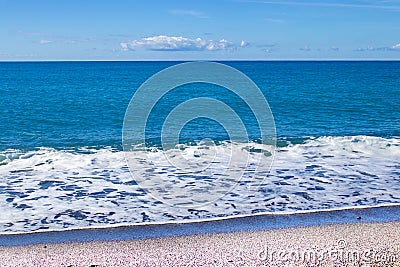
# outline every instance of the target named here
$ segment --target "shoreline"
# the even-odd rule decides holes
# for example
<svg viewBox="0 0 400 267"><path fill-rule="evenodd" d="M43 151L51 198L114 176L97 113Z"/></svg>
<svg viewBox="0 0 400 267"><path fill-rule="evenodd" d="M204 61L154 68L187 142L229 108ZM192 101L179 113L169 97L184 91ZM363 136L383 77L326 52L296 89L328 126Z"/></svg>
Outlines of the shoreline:
<svg viewBox="0 0 400 267"><path fill-rule="evenodd" d="M388 222L384 223L349 223L255 231L189 235L183 236L149 238L117 241L70 242L42 244L12 247L0 247L0 266L7 266L118 266L389 266L393 267L400 266L400 222Z"/></svg>
<svg viewBox="0 0 400 267"><path fill-rule="evenodd" d="M22 233L4 233L0 234L0 247L29 245L51 243L78 242L109 241L119 241L152 238L174 237L203 234L213 234L237 232L264 231L282 229L356 223L377 223L400 222L400 204L381 205L383 206L365 207L361 206L331 210L302 211L283 214L266 213L250 215L233 216L226 218L215 218L208 220L201 220L182 222L148 223L128 225L58 230L50 230Z"/></svg>

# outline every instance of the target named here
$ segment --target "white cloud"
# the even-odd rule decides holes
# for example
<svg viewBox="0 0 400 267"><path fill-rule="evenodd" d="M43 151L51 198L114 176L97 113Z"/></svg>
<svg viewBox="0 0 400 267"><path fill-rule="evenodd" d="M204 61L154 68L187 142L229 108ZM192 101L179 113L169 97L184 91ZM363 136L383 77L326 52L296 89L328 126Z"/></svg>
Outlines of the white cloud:
<svg viewBox="0 0 400 267"><path fill-rule="evenodd" d="M369 46L366 48L359 48L354 51L356 51L360 52L369 51L400 51L400 43L392 46L378 47Z"/></svg>
<svg viewBox="0 0 400 267"><path fill-rule="evenodd" d="M129 50L129 47L127 43L122 43L124 42L120 43L121 49L125 51Z"/></svg>
<svg viewBox="0 0 400 267"><path fill-rule="evenodd" d="M391 47L391 49L396 50L400 50L400 43L398 44L397 44Z"/></svg>
<svg viewBox="0 0 400 267"><path fill-rule="evenodd" d="M161 36L156 36L144 38L138 40L134 40L130 42L124 42L120 43L121 49L124 50L134 50L138 48L143 48L147 50L158 51L209 51L228 50L232 50L240 46L241 48L247 44L244 40L238 45L224 39L218 41L210 40L206 40L199 38L193 39L184 37L180 37L160 35Z"/></svg>
<svg viewBox="0 0 400 267"><path fill-rule="evenodd" d="M240 44L240 47L245 47L251 45L249 43L243 40L242 40Z"/></svg>
<svg viewBox="0 0 400 267"><path fill-rule="evenodd" d="M43 44L58 43L74 44L85 43L94 42L98 40L94 38L72 39L69 39L61 37L57 37L59 38L55 38L55 40L51 40L43 39L38 41L39 44Z"/></svg>
<svg viewBox="0 0 400 267"><path fill-rule="evenodd" d="M37 43L42 44L48 44L53 42L54 41L46 40L41 40Z"/></svg>

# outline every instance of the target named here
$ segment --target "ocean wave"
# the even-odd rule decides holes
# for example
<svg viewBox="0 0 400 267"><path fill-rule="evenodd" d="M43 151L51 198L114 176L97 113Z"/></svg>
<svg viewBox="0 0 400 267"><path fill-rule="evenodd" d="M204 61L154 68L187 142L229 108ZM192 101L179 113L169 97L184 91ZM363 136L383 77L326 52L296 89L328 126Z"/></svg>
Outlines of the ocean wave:
<svg viewBox="0 0 400 267"><path fill-rule="evenodd" d="M275 156L271 170L269 170L270 148L255 142L248 144L235 144L251 155L261 156L262 160L257 162L259 168L254 173L261 183L257 189L250 190L247 185L251 180L251 176L245 176L226 194L220 199L198 208L187 208L167 205L155 199L140 187L132 176L125 160L124 152L111 147L99 148L84 147L76 149L60 150L42 147L31 151L25 151L9 149L0 153L0 211L2 215L0 219L0 232L22 232L49 229L53 230L118 224L203 219L267 212L287 212L303 210L328 209L355 206L371 206L389 203L400 203L400 137L388 138L368 136L349 136L339 137L327 136L325 137L308 137L301 140L284 139L285 145L278 146L275 151ZM139 171L153 170L163 177L178 178L181 187L195 187L199 177L187 177L180 179L180 174L175 170L143 164ZM203 143L180 144L177 150L196 160L199 155L197 151L205 148ZM229 142L221 142L216 145L218 154L228 158L231 152ZM162 155L162 150L152 149L152 156Z"/></svg>

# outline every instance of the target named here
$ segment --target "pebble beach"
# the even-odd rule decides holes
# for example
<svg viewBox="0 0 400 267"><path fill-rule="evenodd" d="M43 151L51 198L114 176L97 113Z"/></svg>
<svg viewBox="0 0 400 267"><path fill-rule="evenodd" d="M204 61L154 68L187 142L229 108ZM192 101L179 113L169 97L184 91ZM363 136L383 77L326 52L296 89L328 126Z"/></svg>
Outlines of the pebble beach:
<svg viewBox="0 0 400 267"><path fill-rule="evenodd" d="M132 266L400 266L400 222L390 222L388 223L357 223L304 227L259 231L253 231L195 235L115 241L72 242L0 247L0 266Z"/></svg>
<svg viewBox="0 0 400 267"><path fill-rule="evenodd" d="M386 266L400 266L400 205L391 205L378 207L302 212L280 215L266 213L252 216L233 217L225 219L180 223L167 223L134 225L115 227L93 228L57 231L42 231L38 232L0 235L0 266L68 266L72 267L107 266Z"/></svg>

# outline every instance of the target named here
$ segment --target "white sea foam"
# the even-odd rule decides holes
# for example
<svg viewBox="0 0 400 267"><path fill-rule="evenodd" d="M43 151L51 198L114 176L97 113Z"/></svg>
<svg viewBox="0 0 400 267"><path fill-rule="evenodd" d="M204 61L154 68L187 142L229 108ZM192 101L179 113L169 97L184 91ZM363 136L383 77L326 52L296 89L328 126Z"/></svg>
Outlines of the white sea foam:
<svg viewBox="0 0 400 267"><path fill-rule="evenodd" d="M326 209L354 206L370 206L388 203L400 203L400 138L387 139L378 137L355 136L353 137L324 137L308 139L305 143L285 146L277 149L272 168L268 175L270 154L264 152L271 148L255 143L250 145L255 148L249 148L249 144L232 144L247 150L250 161L261 158L258 171L255 176L262 183L257 190L249 189L248 184L253 182L252 176L246 174L228 194L212 203L198 208L181 208L162 203L143 191L132 177L125 162L124 153L110 148L98 149L83 148L78 151L62 151L49 148L41 148L35 151L24 152L16 150L8 150L0 153L0 232L10 232L31 231L42 229L59 229L143 222L200 219L261 212L283 212L303 210ZM175 179L179 187L196 189L197 184L205 181L194 175L182 177L177 170L156 166L143 162L139 170L132 170L135 175L151 170L164 179ZM193 163L199 163L204 152L204 144L179 148L187 158L193 156ZM228 155L233 151L227 144L220 144L216 148L222 163L224 155ZM152 157L162 156L162 151L153 149ZM218 170L218 165L214 165L214 171Z"/></svg>

